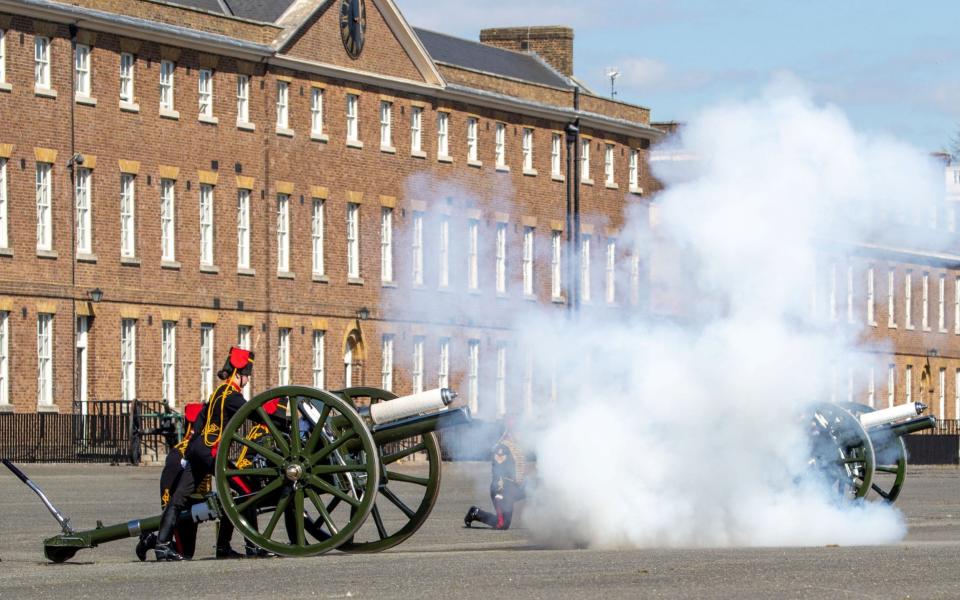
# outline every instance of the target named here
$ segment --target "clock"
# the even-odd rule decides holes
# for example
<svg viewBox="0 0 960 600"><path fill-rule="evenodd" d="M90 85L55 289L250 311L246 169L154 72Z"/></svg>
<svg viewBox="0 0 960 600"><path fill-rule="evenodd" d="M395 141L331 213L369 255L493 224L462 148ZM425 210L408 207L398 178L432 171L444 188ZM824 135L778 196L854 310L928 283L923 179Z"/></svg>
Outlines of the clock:
<svg viewBox="0 0 960 600"><path fill-rule="evenodd" d="M366 20L365 0L340 0L340 29L342 41L346 52L353 58L357 58L361 53L364 45Z"/></svg>

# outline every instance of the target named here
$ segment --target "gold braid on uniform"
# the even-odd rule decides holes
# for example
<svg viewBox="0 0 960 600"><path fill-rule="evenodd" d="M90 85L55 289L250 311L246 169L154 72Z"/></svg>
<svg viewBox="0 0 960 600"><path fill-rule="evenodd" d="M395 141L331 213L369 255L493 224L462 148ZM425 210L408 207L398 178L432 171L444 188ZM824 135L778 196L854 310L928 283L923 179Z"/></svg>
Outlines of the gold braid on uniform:
<svg viewBox="0 0 960 600"><path fill-rule="evenodd" d="M526 465L524 452L510 436L503 436L499 442L509 450L514 460L515 472L515 477L514 481L518 484L522 484L525 476Z"/></svg>
<svg viewBox="0 0 960 600"><path fill-rule="evenodd" d="M229 379L222 386L222 392L218 395L219 388L212 394L207 409L206 422L203 431L203 440L206 446L212 448L220 443L224 421L225 402L232 386L230 384L236 375L237 371L235 367ZM218 422L215 424L211 423L216 401L219 400L219 409L220 414ZM216 437L211 438L212 434Z"/></svg>

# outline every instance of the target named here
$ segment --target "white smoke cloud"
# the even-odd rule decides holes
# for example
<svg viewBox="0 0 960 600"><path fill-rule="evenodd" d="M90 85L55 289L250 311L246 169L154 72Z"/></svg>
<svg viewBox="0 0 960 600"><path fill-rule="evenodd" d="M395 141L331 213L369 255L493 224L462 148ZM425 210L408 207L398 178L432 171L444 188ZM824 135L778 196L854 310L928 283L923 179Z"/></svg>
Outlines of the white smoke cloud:
<svg viewBox="0 0 960 600"><path fill-rule="evenodd" d="M644 248L645 258L673 255L669 269L669 282L684 300L679 319L640 318L628 310L602 310L603 291L595 288L592 303L573 320L560 310L531 303L470 301L454 309L446 298L417 297L416 303L435 320L458 322L468 313L474 323L507 323L517 340L508 376L513 397L522 397L523 357L532 356L537 379L535 425L521 435L536 455L537 476L522 520L538 538L557 544L576 543L597 547L870 544L895 542L905 534L904 518L895 507L879 503L843 502L809 468L808 422L797 417L803 406L829 400L841 374L851 373L884 372L885 361L860 347L859 325L846 326L845 267L836 274L837 321L827 319L828 265L847 252L850 243L891 241L910 247L908 224L942 200L942 176L921 152L894 140L857 134L837 108L814 104L799 84L784 78L753 102L709 108L688 124L684 134L684 168L656 172L669 186L657 198L659 225L652 235L645 205L631 206L618 245ZM510 210L511 189L479 191L475 199L457 186L417 177L407 185L408 194L434 203L448 195L490 210ZM489 231L481 242L483 271L493 270ZM493 404L492 376L482 378L481 406ZM619 286L625 288L630 266L621 264ZM466 364L451 364L453 371L466 372ZM543 259L546 249L541 241L536 255Z"/></svg>

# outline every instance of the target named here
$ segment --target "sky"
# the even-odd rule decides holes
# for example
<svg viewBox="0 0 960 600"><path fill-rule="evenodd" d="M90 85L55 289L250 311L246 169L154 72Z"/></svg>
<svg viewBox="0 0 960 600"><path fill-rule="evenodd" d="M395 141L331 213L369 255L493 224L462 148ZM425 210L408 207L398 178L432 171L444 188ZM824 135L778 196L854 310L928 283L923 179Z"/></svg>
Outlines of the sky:
<svg viewBox="0 0 960 600"><path fill-rule="evenodd" d="M409 24L477 41L482 27L561 25L574 27L575 74L597 93L610 94L609 66L621 72L615 83L618 99L650 108L653 121L688 121L710 106L756 98L771 81L787 76L803 82L817 102L838 107L861 133L893 136L926 152L948 149L960 128L960 49L955 31L960 19L960 2L942 0L908 3L885 0L806 0L802 2L781 0L607 0L603 3L578 0L395 0Z"/></svg>

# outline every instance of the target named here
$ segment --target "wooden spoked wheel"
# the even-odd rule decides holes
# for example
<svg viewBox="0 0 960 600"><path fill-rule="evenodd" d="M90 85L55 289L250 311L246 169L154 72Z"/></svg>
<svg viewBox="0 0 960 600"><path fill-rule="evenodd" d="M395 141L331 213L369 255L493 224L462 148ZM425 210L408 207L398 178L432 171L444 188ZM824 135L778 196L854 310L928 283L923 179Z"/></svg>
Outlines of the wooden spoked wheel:
<svg viewBox="0 0 960 600"><path fill-rule="evenodd" d="M366 424L350 403L333 393L307 387L285 386L268 390L249 401L236 413L223 430L215 468L217 489L224 515L243 536L259 547L284 556L313 556L335 549L353 537L373 508L379 482L380 467L376 446ZM316 529L319 524L327 534L323 536L308 535L308 529ZM285 533L277 530L283 517ZM261 425L254 434L255 422ZM272 404L277 409L270 414Z"/></svg>
<svg viewBox="0 0 960 600"><path fill-rule="evenodd" d="M905 480L907 460L906 446L902 437L889 434L885 436L879 433L871 435L876 460L875 475L870 487L874 495L868 497L873 498L878 497L883 500L891 503L895 502L901 491ZM856 403L845 403L841 405L859 419L861 414L877 410L867 405Z"/></svg>
<svg viewBox="0 0 960 600"><path fill-rule="evenodd" d="M823 403L815 406L810 422L811 428L811 457L810 464L838 494L852 499L865 497L871 488L875 470L875 455L872 442L856 416L837 404Z"/></svg>

